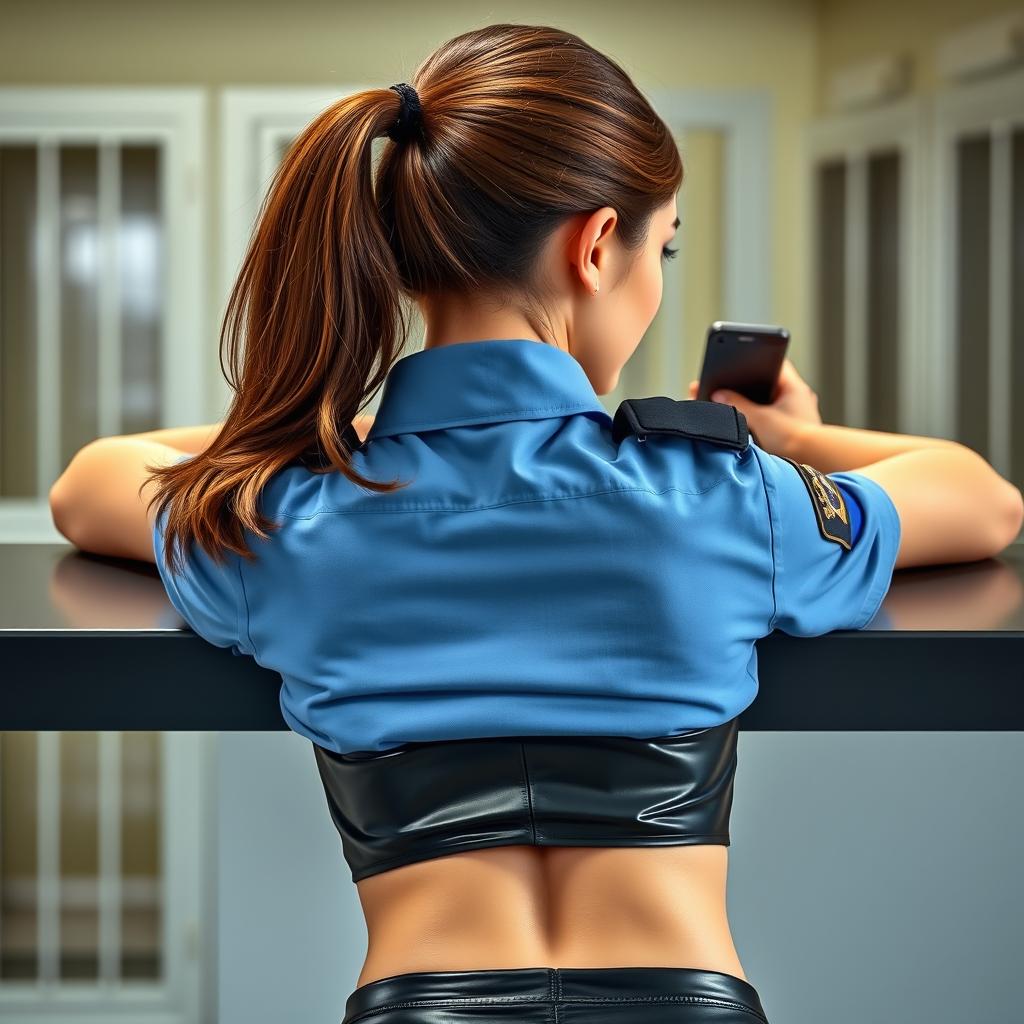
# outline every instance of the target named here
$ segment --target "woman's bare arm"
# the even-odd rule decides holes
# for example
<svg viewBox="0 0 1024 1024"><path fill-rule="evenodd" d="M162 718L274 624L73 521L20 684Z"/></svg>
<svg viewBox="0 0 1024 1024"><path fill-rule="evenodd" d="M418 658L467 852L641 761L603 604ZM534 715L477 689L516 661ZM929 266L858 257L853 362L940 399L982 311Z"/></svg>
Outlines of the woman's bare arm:
<svg viewBox="0 0 1024 1024"><path fill-rule="evenodd" d="M174 448L181 452L199 453L209 446L219 433L224 423L219 422L211 424L163 428L125 436L137 439L157 442Z"/></svg>
<svg viewBox="0 0 1024 1024"><path fill-rule="evenodd" d="M892 456L916 450L955 449L965 447L957 442L929 436L895 433L804 421L791 424L786 436L777 453L813 466L823 473L856 469Z"/></svg>
<svg viewBox="0 0 1024 1024"><path fill-rule="evenodd" d="M853 470L880 483L896 506L901 522L901 542L895 568L978 560L997 555L1018 537L1024 518L1024 498L1016 486L1001 476L981 455L964 445L940 438L889 433L827 424L798 423L781 453L825 472Z"/></svg>
<svg viewBox="0 0 1024 1024"><path fill-rule="evenodd" d="M79 548L99 554L153 561L152 536L155 506L147 512L146 503L153 495L153 484L143 486L150 466L171 464L184 453L180 450L142 436L129 435L99 438L79 450L48 493L53 522L62 535Z"/></svg>
<svg viewBox="0 0 1024 1024"><path fill-rule="evenodd" d="M1018 487L1001 476L980 454L958 442L934 437L876 431L822 423L817 395L800 375L790 359L784 360L771 404L761 404L727 388L711 397L738 407L765 451L811 465L825 474L851 470L875 480L890 495L901 520L901 541L896 568L977 560L997 555L1019 536L1024 516L1024 497ZM699 381L689 382L690 397L696 398Z"/></svg>
<svg viewBox="0 0 1024 1024"><path fill-rule="evenodd" d="M155 507L147 512L146 503L153 494L153 485L142 486L149 471L147 466L172 464L184 453L198 453L210 444L222 426L218 424L165 428L143 433L99 438L79 450L50 490L49 499L53 521L60 533L79 548L100 554L153 561L152 534ZM353 422L360 439L364 439L373 421L374 416L359 416Z"/></svg>

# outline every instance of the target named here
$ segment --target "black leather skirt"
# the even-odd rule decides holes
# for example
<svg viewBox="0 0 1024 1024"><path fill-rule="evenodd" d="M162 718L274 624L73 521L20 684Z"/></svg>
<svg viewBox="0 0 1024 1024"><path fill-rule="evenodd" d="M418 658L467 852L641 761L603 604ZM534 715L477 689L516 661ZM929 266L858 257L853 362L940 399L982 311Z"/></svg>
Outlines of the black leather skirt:
<svg viewBox="0 0 1024 1024"><path fill-rule="evenodd" d="M653 738L587 735L499 737L409 743L389 750L339 754L313 744L329 807L354 881L406 864L471 849L503 845L574 846L656 846L690 844L730 844L729 826L736 761L738 718L716 726Z"/></svg>
<svg viewBox="0 0 1024 1024"><path fill-rule="evenodd" d="M522 1024L702 1024L768 1024L756 989L746 981L732 975L700 969L663 967L563 968L540 968L406 973L365 983L348 996L343 1024L372 1021L376 1024L477 1024L503 1022Z"/></svg>

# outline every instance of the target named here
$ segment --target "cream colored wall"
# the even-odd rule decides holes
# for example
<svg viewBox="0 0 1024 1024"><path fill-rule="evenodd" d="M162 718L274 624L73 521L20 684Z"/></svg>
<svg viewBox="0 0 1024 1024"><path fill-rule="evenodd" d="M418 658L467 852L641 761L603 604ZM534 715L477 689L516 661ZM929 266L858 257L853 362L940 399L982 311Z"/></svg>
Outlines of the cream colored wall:
<svg viewBox="0 0 1024 1024"><path fill-rule="evenodd" d="M946 33L970 26L976 22L1024 7L1018 0L821 0L818 30L820 60L818 94L825 95L828 75L844 66L887 54L907 53L911 56L912 70L911 88L914 93L929 93L942 83L937 78L935 62L936 45Z"/></svg>
<svg viewBox="0 0 1024 1024"><path fill-rule="evenodd" d="M596 2L494 2L484 6L466 2L313 3L300 0L287 4L240 3L235 0L155 6L92 0L88 3L53 2L7 7L0 36L0 84L183 84L204 86L368 82L386 85L409 79L418 63L440 42L468 29L500 21L548 24L573 31L621 63L642 89L677 87L765 90L772 98L774 145L768 173L773 195L772 318L791 327L797 354L808 340L804 317L807 259L804 249L805 217L798 176L800 132L814 104L816 8L812 0L731 0L724 2L645 0L627 4ZM211 274L219 266L217 105L210 107L208 198ZM219 374L215 342L223 296L212 288L209 315L209 371L212 380ZM713 252L712 242L697 235L689 237L692 252ZM709 219L694 218L691 231L711 230Z"/></svg>
<svg viewBox="0 0 1024 1024"><path fill-rule="evenodd" d="M846 64L904 47L915 56L914 88L924 92L934 87L934 44L942 32L1021 5L1003 0L642 0L627 4L572 0L556 4L518 0L481 6L460 0L427 4L396 0L386 4L293 2L289 4L244 3L234 0L154 6L96 0L85 4L58 1L7 7L0 36L0 84L183 84L204 86L368 82L387 84L407 79L433 47L456 33L497 21L552 24L573 31L623 64L642 88L760 89L772 98L773 153L768 168L772 192L771 318L791 328L793 359L813 373L808 305L809 260L802 160L804 123L822 109L820 100L828 74ZM219 126L217 104L211 101L207 177L211 283L219 266ZM223 296L213 286L207 318L210 380L218 375L216 339ZM690 253L713 253L714 217L690 217ZM699 330L714 300L689 303L687 335ZM690 261L685 270L689 291L701 288L701 273ZM705 157L696 142L692 163L698 167ZM718 289L711 273L706 285Z"/></svg>

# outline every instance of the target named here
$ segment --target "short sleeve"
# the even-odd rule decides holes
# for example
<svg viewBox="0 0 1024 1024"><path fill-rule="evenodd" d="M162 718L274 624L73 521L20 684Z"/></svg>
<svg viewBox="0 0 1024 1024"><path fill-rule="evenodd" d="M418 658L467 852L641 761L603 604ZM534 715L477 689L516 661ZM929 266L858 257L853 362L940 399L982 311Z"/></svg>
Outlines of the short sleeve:
<svg viewBox="0 0 1024 1024"><path fill-rule="evenodd" d="M796 636L816 636L838 629L862 629L874 618L890 585L902 534L898 511L882 485L855 471L840 471L825 475L814 468L771 453L752 445L761 466L767 499L774 569L773 584L775 611L769 627Z"/></svg>
<svg viewBox="0 0 1024 1024"><path fill-rule="evenodd" d="M183 571L173 576L163 554L166 522L170 506L168 504L155 519L152 534L155 563L171 604L194 631L210 643L220 647L230 647L235 655L254 653L248 641L240 572L239 555L228 550L224 564L217 564L198 544L192 544L183 561Z"/></svg>

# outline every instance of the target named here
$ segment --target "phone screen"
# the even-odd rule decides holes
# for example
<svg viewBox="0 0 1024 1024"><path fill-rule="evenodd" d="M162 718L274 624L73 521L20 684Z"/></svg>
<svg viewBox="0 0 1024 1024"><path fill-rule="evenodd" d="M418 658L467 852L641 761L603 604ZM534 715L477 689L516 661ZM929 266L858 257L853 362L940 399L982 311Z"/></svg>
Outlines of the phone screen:
<svg viewBox="0 0 1024 1024"><path fill-rule="evenodd" d="M729 388L760 404L770 404L773 400L780 370L784 361L790 336L788 330L779 326L721 321L716 321L709 327L697 396L698 400L710 400L711 393L720 388Z"/></svg>

